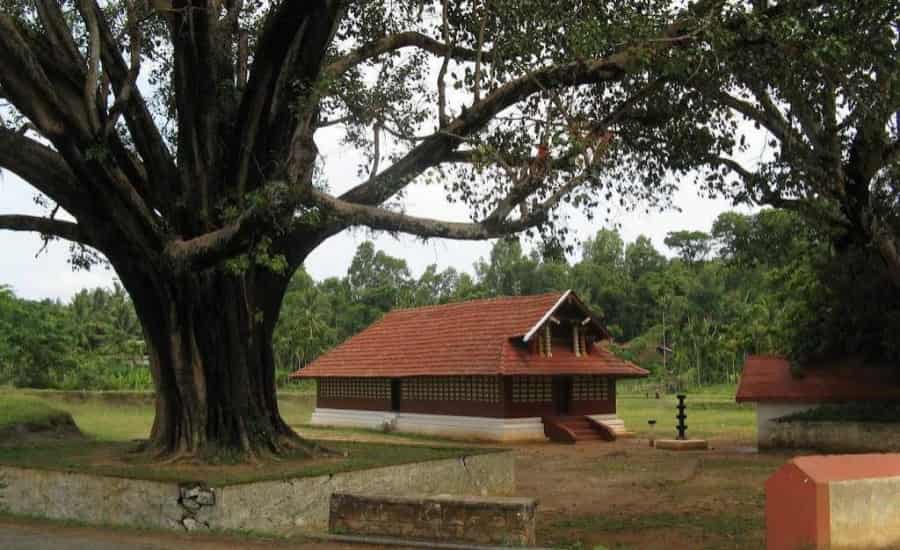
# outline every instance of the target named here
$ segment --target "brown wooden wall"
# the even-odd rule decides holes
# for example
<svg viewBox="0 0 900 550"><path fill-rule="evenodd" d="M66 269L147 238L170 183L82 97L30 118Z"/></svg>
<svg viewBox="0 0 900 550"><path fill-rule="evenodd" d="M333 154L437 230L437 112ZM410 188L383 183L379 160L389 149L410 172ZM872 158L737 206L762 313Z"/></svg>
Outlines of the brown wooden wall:
<svg viewBox="0 0 900 550"><path fill-rule="evenodd" d="M604 398L596 398L596 396L590 396L594 398L578 398L578 391L573 391L573 398L570 405L570 414L575 415L604 414L612 414L616 412L616 388L615 379L610 377L605 377L605 383L606 389Z"/></svg>
<svg viewBox="0 0 900 550"><path fill-rule="evenodd" d="M391 411L390 384L390 379L384 378L334 378L319 378L317 385L317 407L326 408L383 411Z"/></svg>
<svg viewBox="0 0 900 550"><path fill-rule="evenodd" d="M437 377L416 377L403 379L399 412L468 416L503 417L502 381L499 376L439 376Z"/></svg>
<svg viewBox="0 0 900 550"><path fill-rule="evenodd" d="M480 383L464 377L445 377L405 379L401 393L399 412L501 418L513 418L555 416L557 412L553 399L551 376L511 377L482 377ZM317 386L317 406L325 408L389 411L393 409L390 394L390 378L365 381L354 379L323 379ZM576 389L580 379L573 379L569 415L610 414L616 412L615 378L606 378L604 389ZM446 387L455 388L447 392Z"/></svg>
<svg viewBox="0 0 900 550"><path fill-rule="evenodd" d="M557 409L553 399L552 388L529 393L527 401L523 401L521 394L517 400L514 389L516 383L511 376L504 376L503 381L503 387L505 408L504 416L510 418L557 416ZM604 414L612 414L616 412L615 378L606 377L606 399L577 399L573 388L568 414L573 415ZM530 381L541 379L540 384L551 385L552 376L544 376L542 377L525 377Z"/></svg>
<svg viewBox="0 0 900 550"><path fill-rule="evenodd" d="M317 407L325 408L342 409L368 410L375 411L391 411L391 403L390 399L376 399L354 398L325 398L317 396Z"/></svg>
<svg viewBox="0 0 900 550"><path fill-rule="evenodd" d="M517 401L514 392L515 383L512 376L503 376L504 414L505 418L514 418L555 416L556 412L552 397L552 387L547 386L535 391L535 382L549 385L552 377L546 376L522 377L514 377L524 381L531 388L529 401Z"/></svg>

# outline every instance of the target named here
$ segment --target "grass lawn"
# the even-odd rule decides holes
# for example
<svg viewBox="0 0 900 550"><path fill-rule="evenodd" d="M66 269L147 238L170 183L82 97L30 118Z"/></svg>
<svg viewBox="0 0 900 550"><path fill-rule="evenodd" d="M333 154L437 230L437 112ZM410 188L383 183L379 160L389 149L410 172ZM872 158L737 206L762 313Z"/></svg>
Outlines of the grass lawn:
<svg viewBox="0 0 900 550"><path fill-rule="evenodd" d="M0 465L79 472L118 477L177 482L199 481L214 486L220 486L266 480L317 476L349 471L493 452L489 449L471 449L459 447L431 447L376 443L340 442L322 442L330 449L343 453L347 456L327 456L310 459L304 455L284 457L277 462L268 462L258 465L241 463L204 465L176 463L161 466L133 453L134 444L124 442L91 441L87 442L50 444L32 447L0 448Z"/></svg>
<svg viewBox="0 0 900 550"><path fill-rule="evenodd" d="M734 389L728 393L688 393L685 401L687 433L688 437L737 440L744 440L755 445L756 433L755 407L750 404L739 404L734 401ZM657 423L652 431L654 438L670 438L676 435L677 398L673 395L665 395L656 400L652 393L649 398L643 394L626 394L617 396L617 413L625 422L628 429L636 432L639 437L649 437L651 433L647 420L655 419Z"/></svg>
<svg viewBox="0 0 900 550"><path fill-rule="evenodd" d="M54 406L42 399L26 395L8 393L0 394L0 428L15 424L28 423L38 424L47 423L51 417L65 413L62 409Z"/></svg>
<svg viewBox="0 0 900 550"><path fill-rule="evenodd" d="M49 408L70 413L83 433L99 441L129 441L148 437L152 425L154 415L152 394L144 392L68 392L48 390L20 390L0 389L0 425L2 425L5 410L16 411L27 401L29 410ZM285 391L279 393L279 409L288 424L302 424L308 421L315 404L314 394Z"/></svg>
<svg viewBox="0 0 900 550"><path fill-rule="evenodd" d="M78 426L90 439L86 441L66 441L19 447L0 448L0 464L27 467L88 472L104 475L166 481L204 481L214 486L270 479L314 476L353 470L490 452L485 449L467 449L459 445L435 447L420 444L415 446L392 443L366 443L350 441L327 441L322 444L347 455L310 459L300 455L274 463L268 462L261 466L244 464L218 464L214 465L170 464L161 467L130 451L136 447L135 441L147 437L153 421L152 396L138 392L73 392L0 390L0 425L24 422L36 422L62 412L70 412ZM314 395L286 392L279 399L280 410L289 424L302 424L307 422L314 406ZM314 439L327 432L316 430L311 435Z"/></svg>

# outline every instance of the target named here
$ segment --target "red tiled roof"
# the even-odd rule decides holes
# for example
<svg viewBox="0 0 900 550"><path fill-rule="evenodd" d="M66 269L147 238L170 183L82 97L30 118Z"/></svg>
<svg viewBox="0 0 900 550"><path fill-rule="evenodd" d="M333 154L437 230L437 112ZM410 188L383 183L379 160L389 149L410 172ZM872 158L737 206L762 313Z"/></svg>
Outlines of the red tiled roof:
<svg viewBox="0 0 900 550"><path fill-rule="evenodd" d="M562 374L582 373L627 376L646 376L648 372L596 346L585 356L575 357L573 351L554 346L551 357L542 357L514 344L513 339L522 337L556 305L566 294L550 293L541 295L499 298L392 311L366 329L317 359L308 366L292 375L298 377L339 376L368 377L394 377L432 375Z"/></svg>
<svg viewBox="0 0 900 550"><path fill-rule="evenodd" d="M900 400L900 374L897 369L865 366L862 358L855 357L821 362L804 366L802 377L794 377L791 372L790 363L787 359L775 356L750 356L746 359L736 396L737 402L840 402L862 400Z"/></svg>
<svg viewBox="0 0 900 550"><path fill-rule="evenodd" d="M834 481L841 481L900 476L900 454L892 453L876 453L871 454L815 455L795 457L789 462L794 464L815 481L823 483Z"/></svg>

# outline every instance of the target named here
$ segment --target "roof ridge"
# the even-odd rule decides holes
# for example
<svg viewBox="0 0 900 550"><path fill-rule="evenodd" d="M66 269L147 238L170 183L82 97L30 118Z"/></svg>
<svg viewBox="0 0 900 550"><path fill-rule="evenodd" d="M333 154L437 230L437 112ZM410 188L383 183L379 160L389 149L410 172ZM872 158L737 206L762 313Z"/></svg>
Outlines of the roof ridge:
<svg viewBox="0 0 900 550"><path fill-rule="evenodd" d="M554 291L537 294L519 295L509 295L480 298L476 298L467 300L420 306L400 307L394 308L385 313L385 316L394 313L413 311L421 311L455 306L484 303L506 301L513 301L531 299L533 300L550 296L561 296L570 290L560 292Z"/></svg>

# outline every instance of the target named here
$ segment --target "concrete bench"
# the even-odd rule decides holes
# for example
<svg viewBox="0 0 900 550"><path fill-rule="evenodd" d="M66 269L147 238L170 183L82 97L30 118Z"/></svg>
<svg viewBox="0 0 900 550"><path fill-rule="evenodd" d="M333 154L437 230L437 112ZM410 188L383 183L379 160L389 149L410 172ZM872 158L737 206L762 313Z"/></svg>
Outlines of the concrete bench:
<svg viewBox="0 0 900 550"><path fill-rule="evenodd" d="M386 496L333 493L330 502L329 531L333 533L372 536L381 536L419 540L519 546L533 545L535 541L535 521L536 501L530 498L457 496L453 495L425 496Z"/></svg>
<svg viewBox="0 0 900 550"><path fill-rule="evenodd" d="M765 482L767 550L828 549L833 550L891 548L900 548L900 454L865 454L861 455L838 455L797 457L785 464Z"/></svg>

